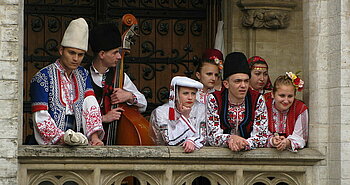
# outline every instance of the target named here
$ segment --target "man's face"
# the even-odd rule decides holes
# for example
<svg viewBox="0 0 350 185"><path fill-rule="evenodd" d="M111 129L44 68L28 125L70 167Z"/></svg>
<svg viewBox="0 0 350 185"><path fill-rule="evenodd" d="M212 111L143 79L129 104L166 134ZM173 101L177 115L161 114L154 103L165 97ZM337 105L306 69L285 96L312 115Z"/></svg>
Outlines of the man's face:
<svg viewBox="0 0 350 185"><path fill-rule="evenodd" d="M101 51L101 57L103 66L108 68L111 67L115 67L117 64L121 59L121 57L120 48L116 48L111 50L105 51Z"/></svg>
<svg viewBox="0 0 350 185"><path fill-rule="evenodd" d="M229 95L229 99L231 103L242 103L247 93L249 85L249 77L247 74L241 73L237 73L227 77L229 78L223 81L223 85L228 89Z"/></svg>
<svg viewBox="0 0 350 185"><path fill-rule="evenodd" d="M61 54L60 61L60 62L63 68L66 70L67 74L70 74L71 72L79 67L85 55L85 51L80 49L65 47L60 47L59 52L60 56Z"/></svg>

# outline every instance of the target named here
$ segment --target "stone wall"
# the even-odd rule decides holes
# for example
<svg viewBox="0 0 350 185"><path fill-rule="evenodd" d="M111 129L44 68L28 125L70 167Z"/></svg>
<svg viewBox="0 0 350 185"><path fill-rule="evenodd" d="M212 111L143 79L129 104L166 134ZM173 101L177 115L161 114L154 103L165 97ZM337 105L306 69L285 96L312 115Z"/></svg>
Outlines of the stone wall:
<svg viewBox="0 0 350 185"><path fill-rule="evenodd" d="M294 71L292 72L302 71L302 77L304 73L303 64L302 58L303 60L303 16L302 12L303 10L302 1L294 1L295 5L290 12L290 19L288 28L275 29L246 27L242 25L243 15L242 8L237 5L238 0L230 0L228 1L224 1L224 6L225 37L226 53L229 53L233 51L240 51L245 53L248 58L257 55L265 59L269 65L269 72L272 82L276 79L277 76L282 75L287 71ZM297 97L301 98L301 94ZM249 1L251 0L244 0Z"/></svg>
<svg viewBox="0 0 350 185"><path fill-rule="evenodd" d="M22 75L23 71L22 64L23 53L22 52L23 34L22 30L23 24L22 18L23 12L23 1L13 0L1 0L0 3L0 80L0 111L1 109L0 119L0 184L17 184L17 174L18 168L17 155L17 151L19 140L19 136L21 132L20 126L22 122Z"/></svg>
<svg viewBox="0 0 350 185"><path fill-rule="evenodd" d="M319 179L319 184L350 184L350 171L348 170L350 166L350 132L350 116L349 112L350 98L350 71L349 59L350 55L349 51L350 47L349 43L350 39L349 2L346 0L336 0L332 1L304 1L305 13L304 11L305 43L305 67L308 68L310 85L309 86L309 95L310 115L310 146L318 149L327 156L325 164L318 167L315 178Z"/></svg>

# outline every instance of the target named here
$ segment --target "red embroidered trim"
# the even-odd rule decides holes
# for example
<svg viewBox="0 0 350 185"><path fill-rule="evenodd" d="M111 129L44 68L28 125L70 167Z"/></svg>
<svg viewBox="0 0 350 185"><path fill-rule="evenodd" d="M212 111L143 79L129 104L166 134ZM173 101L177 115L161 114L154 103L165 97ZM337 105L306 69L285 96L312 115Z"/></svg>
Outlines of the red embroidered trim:
<svg viewBox="0 0 350 185"><path fill-rule="evenodd" d="M48 110L48 106L46 105L34 105L33 107L32 105L31 111L32 109L32 113L42 110Z"/></svg>

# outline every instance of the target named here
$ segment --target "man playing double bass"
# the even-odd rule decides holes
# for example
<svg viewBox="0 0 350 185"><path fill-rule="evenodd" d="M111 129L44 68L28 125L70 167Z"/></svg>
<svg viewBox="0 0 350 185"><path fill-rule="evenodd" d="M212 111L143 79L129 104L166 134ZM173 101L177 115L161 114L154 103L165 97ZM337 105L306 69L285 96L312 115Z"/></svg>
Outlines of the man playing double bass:
<svg viewBox="0 0 350 185"><path fill-rule="evenodd" d="M118 107L111 109L112 104L126 103L129 105L133 105L137 106L139 112L143 112L146 110L147 102L144 95L140 93L127 74L124 73L124 80L122 88L114 88L114 82L116 67L121 58L121 35L116 24L109 23L111 24L101 24L96 26L91 30L89 40L90 47L94 53L94 57L91 63L88 67L92 81L93 88L97 99L101 109L103 126L106 133L108 133L108 127L109 123L120 119L123 109ZM107 134L103 140L106 145Z"/></svg>

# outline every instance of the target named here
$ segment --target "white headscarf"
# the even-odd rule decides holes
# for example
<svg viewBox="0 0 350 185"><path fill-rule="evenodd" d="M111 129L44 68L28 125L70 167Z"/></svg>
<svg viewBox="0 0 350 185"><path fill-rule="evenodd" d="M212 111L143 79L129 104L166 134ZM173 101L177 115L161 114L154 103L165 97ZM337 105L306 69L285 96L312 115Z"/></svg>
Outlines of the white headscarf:
<svg viewBox="0 0 350 185"><path fill-rule="evenodd" d="M169 99L169 120L175 120L175 107L176 93L175 95L176 86L188 87L192 88L201 89L203 88L203 84L197 81L187 77L181 76L175 76L174 78L173 76L172 82L171 80Z"/></svg>

